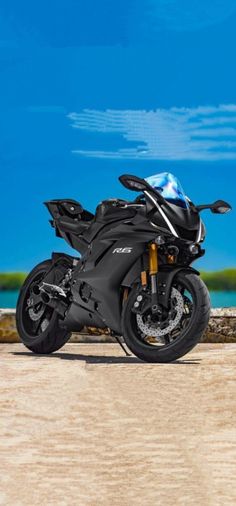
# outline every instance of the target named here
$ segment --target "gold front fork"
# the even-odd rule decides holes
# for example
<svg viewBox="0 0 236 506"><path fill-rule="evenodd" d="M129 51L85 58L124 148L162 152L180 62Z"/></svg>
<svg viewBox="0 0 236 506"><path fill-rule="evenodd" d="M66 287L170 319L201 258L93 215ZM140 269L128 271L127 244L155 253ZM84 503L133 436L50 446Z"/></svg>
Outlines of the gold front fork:
<svg viewBox="0 0 236 506"><path fill-rule="evenodd" d="M149 273L151 282L151 286L152 308L152 313L154 313L158 310L157 289L157 284L158 262L158 249L156 244L152 242L149 246Z"/></svg>
<svg viewBox="0 0 236 506"><path fill-rule="evenodd" d="M153 290L155 291L156 281L156 275L158 271L158 249L156 244L155 243L151 243L150 245L149 243L149 274L151 278L151 285ZM142 270L141 275L141 283L143 287L147 286L147 272Z"/></svg>
<svg viewBox="0 0 236 506"><path fill-rule="evenodd" d="M151 243L149 246L149 274L152 275L157 274L158 270L158 251L157 246L155 243Z"/></svg>

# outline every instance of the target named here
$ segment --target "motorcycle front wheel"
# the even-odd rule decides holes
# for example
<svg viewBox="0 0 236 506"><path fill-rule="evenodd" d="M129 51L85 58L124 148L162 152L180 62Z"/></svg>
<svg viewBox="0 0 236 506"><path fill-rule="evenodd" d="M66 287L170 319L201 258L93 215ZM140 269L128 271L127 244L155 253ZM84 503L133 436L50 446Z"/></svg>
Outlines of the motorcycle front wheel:
<svg viewBox="0 0 236 506"><path fill-rule="evenodd" d="M168 310L160 306L157 317L153 315L151 309L151 301L149 307L145 306L145 313L139 314L134 309L134 305L141 297L142 290L140 286L133 287L123 307L122 316L122 331L125 343L132 352L139 358L144 361L149 362L166 363L175 361L193 349L200 340L207 326L210 315L210 300L208 291L202 280L195 274L187 272L180 272L174 279L170 297Z"/></svg>

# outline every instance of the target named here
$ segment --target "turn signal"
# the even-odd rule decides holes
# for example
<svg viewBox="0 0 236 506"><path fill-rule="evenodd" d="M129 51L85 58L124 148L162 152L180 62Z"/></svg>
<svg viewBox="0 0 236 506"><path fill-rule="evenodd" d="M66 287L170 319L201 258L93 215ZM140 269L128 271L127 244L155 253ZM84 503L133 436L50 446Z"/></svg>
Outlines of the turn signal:
<svg viewBox="0 0 236 506"><path fill-rule="evenodd" d="M156 237L155 242L158 246L159 246L163 245L165 242L165 240L163 236L160 235Z"/></svg>

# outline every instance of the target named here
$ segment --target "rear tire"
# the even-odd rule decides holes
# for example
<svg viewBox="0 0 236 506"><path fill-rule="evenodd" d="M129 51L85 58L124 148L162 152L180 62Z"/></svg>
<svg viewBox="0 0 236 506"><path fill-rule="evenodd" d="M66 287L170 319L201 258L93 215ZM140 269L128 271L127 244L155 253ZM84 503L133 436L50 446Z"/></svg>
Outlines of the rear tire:
<svg viewBox="0 0 236 506"><path fill-rule="evenodd" d="M20 291L16 311L16 325L19 336L23 344L31 351L37 354L49 354L58 350L69 340L71 333L67 330L60 327L60 319L58 314L54 311L53 311L48 325L44 331L40 332L36 335L31 335L29 329L30 319L27 327L25 320L27 318L26 309L26 301L29 295L30 287L35 280L43 276L50 268L52 264L52 260L45 260L45 261L37 265L30 273L26 279Z"/></svg>
<svg viewBox="0 0 236 506"><path fill-rule="evenodd" d="M153 346L142 340L138 332L135 323L136 316L132 311L133 306L137 296L137 287L132 289L123 309L122 316L122 331L125 343L132 352L140 359L147 362L153 362L164 363L174 361L188 353L200 340L207 326L210 315L210 300L207 288L201 279L196 274L181 272L174 278L174 283L183 283L193 295L193 311L189 323L179 336L170 343L164 346Z"/></svg>

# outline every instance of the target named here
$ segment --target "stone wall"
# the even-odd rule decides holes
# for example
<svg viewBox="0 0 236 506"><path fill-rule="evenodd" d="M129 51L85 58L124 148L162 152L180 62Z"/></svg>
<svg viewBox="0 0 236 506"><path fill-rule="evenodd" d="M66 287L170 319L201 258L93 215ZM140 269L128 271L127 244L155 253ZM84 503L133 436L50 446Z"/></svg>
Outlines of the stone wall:
<svg viewBox="0 0 236 506"><path fill-rule="evenodd" d="M236 308L220 308L218 309L212 309L210 321L207 329L203 337L202 342L213 342L217 343L224 342L236 342ZM17 334L15 322L15 310L11 309L0 309L0 342L7 342L9 343L18 342L19 338ZM114 338L111 337L108 332L105 333L93 328L84 328L83 331L78 334L73 334L69 342L84 342L88 343L101 342L114 342Z"/></svg>

